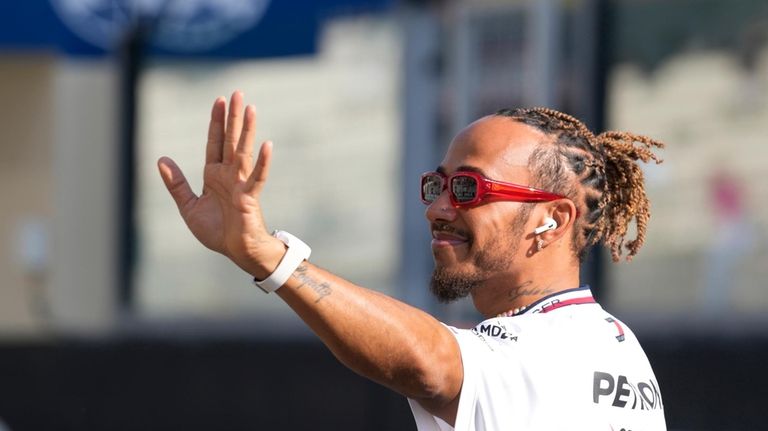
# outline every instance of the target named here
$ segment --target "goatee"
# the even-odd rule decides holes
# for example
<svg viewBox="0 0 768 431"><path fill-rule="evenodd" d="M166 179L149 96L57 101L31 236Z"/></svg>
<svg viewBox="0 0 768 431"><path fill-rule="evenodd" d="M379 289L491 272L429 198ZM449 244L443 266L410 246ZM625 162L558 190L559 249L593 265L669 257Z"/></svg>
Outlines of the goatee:
<svg viewBox="0 0 768 431"><path fill-rule="evenodd" d="M436 267L432 275L430 282L430 290L440 303L447 304L468 296L474 289L480 285L483 280L475 274L471 275L453 272L441 267Z"/></svg>

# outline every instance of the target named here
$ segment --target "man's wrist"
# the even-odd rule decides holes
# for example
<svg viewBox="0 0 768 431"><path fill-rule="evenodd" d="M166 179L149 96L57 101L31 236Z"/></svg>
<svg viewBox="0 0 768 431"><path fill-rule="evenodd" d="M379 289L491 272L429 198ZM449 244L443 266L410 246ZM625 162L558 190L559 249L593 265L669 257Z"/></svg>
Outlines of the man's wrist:
<svg viewBox="0 0 768 431"><path fill-rule="evenodd" d="M264 249L269 250L257 258L252 258L247 272L256 279L261 280L266 279L269 275L273 273L280 263L287 251L287 246L280 240L270 235L268 245L264 245Z"/></svg>
<svg viewBox="0 0 768 431"><path fill-rule="evenodd" d="M265 278L261 279L257 278L253 280L254 284L266 293L274 292L280 288L285 284L296 269L302 262L310 257L311 253L311 248L301 240L288 232L282 231L275 231L272 235L286 245L287 249L275 270Z"/></svg>

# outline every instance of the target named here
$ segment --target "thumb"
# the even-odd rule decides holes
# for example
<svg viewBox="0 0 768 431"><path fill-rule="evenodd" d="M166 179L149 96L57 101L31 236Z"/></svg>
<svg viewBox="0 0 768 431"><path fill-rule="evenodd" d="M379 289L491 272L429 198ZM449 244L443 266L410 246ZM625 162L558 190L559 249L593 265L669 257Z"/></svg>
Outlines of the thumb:
<svg viewBox="0 0 768 431"><path fill-rule="evenodd" d="M158 160L158 168L165 185L175 202L180 212L184 213L183 209L196 201L197 197L191 188L183 173L173 160L167 157L163 157Z"/></svg>

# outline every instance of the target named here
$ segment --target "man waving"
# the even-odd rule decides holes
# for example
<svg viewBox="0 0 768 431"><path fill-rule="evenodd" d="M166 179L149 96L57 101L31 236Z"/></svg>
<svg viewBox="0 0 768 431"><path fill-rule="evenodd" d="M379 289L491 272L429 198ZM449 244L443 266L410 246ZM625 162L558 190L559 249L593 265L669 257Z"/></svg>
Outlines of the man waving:
<svg viewBox="0 0 768 431"><path fill-rule="evenodd" d="M289 232L267 232L258 197L267 180L273 148L269 141L261 145L254 165L255 108L243 106L243 94L234 92L227 109L225 98L214 101L209 129L202 194L196 195L173 160L164 157L158 162L160 173L189 229L203 245L224 255L253 277L262 291L274 292L294 310L343 364L356 372L409 398L419 430L665 430L664 413L658 383L639 343L626 325L602 309L593 299L588 286L579 286L579 265L589 247L600 242L610 248L614 260L633 256L643 243L650 212L638 161L659 161L650 150L662 144L646 137L623 132L593 133L574 117L546 108L503 110L472 123L455 137L440 165L422 176L420 186L436 265L429 288L442 302L470 296L485 320L469 331L448 327L424 312L382 294L356 285L310 263L310 247ZM637 237L625 242L628 225L635 220Z"/></svg>

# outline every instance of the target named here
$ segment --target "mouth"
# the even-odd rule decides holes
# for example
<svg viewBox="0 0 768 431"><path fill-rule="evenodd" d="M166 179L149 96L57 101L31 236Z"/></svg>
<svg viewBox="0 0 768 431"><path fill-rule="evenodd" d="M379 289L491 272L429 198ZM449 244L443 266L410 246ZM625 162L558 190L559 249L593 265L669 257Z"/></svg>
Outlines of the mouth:
<svg viewBox="0 0 768 431"><path fill-rule="evenodd" d="M450 226L446 224L432 224L432 248L445 247L455 247L467 244L469 241L469 235L466 233Z"/></svg>

